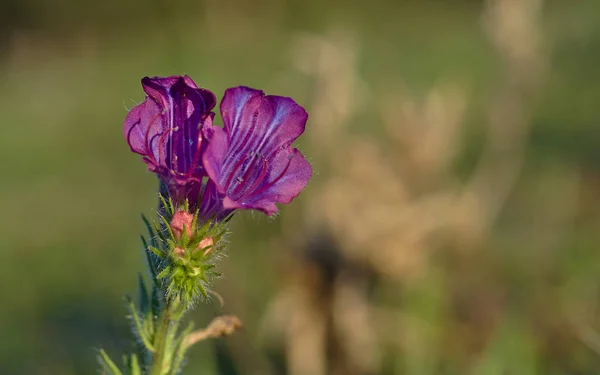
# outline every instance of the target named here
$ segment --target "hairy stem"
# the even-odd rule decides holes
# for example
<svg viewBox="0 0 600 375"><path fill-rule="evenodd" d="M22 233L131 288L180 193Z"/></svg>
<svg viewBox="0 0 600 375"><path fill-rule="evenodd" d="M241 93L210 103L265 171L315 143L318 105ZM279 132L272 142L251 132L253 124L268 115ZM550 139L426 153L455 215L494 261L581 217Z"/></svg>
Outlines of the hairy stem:
<svg viewBox="0 0 600 375"><path fill-rule="evenodd" d="M171 312L172 304L169 300L165 305L159 325L154 338L154 345L155 350L152 361L152 365L150 371L150 375L161 375L166 374L169 369L165 368L165 362L167 346L167 341L170 327L173 323L171 319Z"/></svg>

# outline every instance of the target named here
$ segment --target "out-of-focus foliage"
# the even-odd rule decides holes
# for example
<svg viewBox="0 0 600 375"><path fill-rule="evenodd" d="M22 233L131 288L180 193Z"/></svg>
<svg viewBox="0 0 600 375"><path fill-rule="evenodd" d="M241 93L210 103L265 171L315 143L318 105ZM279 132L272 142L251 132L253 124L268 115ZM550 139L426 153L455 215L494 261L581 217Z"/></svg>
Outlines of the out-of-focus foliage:
<svg viewBox="0 0 600 375"><path fill-rule="evenodd" d="M191 315L198 325L207 324L215 313L234 313L243 320L245 331L224 340L199 343L191 352L186 374L287 374L291 375L444 374L596 374L600 366L600 146L600 3L594 0L386 1L195 1L135 0L102 2L14 0L0 4L0 154L2 177L0 185L0 265L0 374L95 374L95 348L104 346L111 355L126 347L129 336L124 293L133 294L144 261L138 234L144 231L139 212L149 213L157 206L156 181L125 143L120 128L127 110L143 99L139 82L143 75L187 74L220 96L228 86L247 85L294 98L310 112L308 130L298 144L314 165L315 177L305 192L274 221L248 212L234 217L229 252L220 269L226 276L215 285L226 303L201 306Z"/></svg>

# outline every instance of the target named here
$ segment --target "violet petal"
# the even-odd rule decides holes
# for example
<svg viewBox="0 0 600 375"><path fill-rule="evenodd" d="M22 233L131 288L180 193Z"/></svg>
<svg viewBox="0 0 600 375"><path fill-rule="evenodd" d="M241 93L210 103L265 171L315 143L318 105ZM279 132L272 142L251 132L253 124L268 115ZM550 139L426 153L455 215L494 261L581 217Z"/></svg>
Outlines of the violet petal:
<svg viewBox="0 0 600 375"><path fill-rule="evenodd" d="M212 121L204 123L203 131L209 143L203 158L203 164L209 177L214 181L219 192L223 197L223 208L228 209L248 208L260 210L270 215L278 211L274 203L289 203L306 185L312 174L311 166L298 151L290 147L294 140L303 132L307 118L307 112L291 99L277 96L265 96L263 92L245 87L238 87L227 90L221 105L221 111L224 123L224 129L212 125Z"/></svg>

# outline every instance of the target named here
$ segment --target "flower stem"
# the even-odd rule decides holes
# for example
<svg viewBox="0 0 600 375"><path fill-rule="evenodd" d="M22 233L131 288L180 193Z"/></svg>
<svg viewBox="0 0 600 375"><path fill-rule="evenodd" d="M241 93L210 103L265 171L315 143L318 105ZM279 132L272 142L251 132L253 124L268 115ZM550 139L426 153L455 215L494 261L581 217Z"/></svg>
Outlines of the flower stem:
<svg viewBox="0 0 600 375"><path fill-rule="evenodd" d="M163 375L167 373L169 369L165 368L165 362L167 347L167 342L169 333L169 329L173 322L171 320L171 313L172 303L168 300L163 310L161 319L154 338L154 345L155 350L150 371L150 375Z"/></svg>

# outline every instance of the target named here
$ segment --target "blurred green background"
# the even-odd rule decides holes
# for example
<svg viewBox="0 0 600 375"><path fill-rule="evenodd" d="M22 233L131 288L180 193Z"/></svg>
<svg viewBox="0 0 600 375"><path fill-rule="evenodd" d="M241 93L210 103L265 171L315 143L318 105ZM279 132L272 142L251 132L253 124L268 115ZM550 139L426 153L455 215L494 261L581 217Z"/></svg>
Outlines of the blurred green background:
<svg viewBox="0 0 600 375"><path fill-rule="evenodd" d="M139 236L143 229L140 213L152 214L156 203L156 180L126 145L121 126L128 109L144 99L139 80L144 76L186 74L221 97L226 88L243 84L296 99L310 114L307 131L297 144L313 163L315 175L307 189L274 220L247 211L234 218L228 256L220 267L225 276L215 286L226 302L201 305L189 316L201 327L217 314L230 313L240 316L245 330L226 339L202 342L192 349L185 374L287 374L291 375L452 374L600 374L600 117L600 2L593 0L332 1L272 0L144 1L4 0L0 1L0 265L0 374L96 374L95 349L103 346L114 356L127 347L129 336L123 295L135 293L137 273L145 269Z"/></svg>

